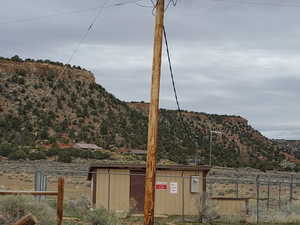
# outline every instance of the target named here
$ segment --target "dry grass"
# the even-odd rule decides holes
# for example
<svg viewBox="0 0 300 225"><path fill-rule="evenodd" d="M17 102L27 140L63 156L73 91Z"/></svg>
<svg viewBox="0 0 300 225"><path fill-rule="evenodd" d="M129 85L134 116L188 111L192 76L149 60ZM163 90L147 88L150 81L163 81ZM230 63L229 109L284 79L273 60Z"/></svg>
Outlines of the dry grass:
<svg viewBox="0 0 300 225"><path fill-rule="evenodd" d="M34 190L34 175L28 174L19 173L17 174L0 174L0 190L25 190L27 191ZM90 181L87 181L86 173L84 176L65 176L65 199L76 199L80 195L82 195L89 199L90 195ZM57 191L57 184L58 176L48 176L48 191Z"/></svg>
<svg viewBox="0 0 300 225"><path fill-rule="evenodd" d="M40 201L35 200L34 198L21 196L6 196L0 198L0 225L8 225L12 224L22 217L30 213L36 217L38 221L37 225L52 225L56 223L56 214L54 209L49 206L46 202Z"/></svg>

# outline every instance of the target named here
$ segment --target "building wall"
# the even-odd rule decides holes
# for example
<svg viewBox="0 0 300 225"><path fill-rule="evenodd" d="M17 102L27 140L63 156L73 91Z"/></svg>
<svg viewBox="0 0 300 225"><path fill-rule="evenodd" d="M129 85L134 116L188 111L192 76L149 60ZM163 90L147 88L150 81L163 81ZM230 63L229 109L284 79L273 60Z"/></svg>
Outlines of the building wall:
<svg viewBox="0 0 300 225"><path fill-rule="evenodd" d="M96 208L102 207L119 212L123 212L129 211L129 189L130 181L129 170L122 170L116 169L112 170L106 169L97 169L97 181Z"/></svg>
<svg viewBox="0 0 300 225"><path fill-rule="evenodd" d="M110 201L111 199L110 209L115 211L118 212L128 212L130 207L130 172L131 171L127 170L113 169L115 170L110 170L113 175L110 175Z"/></svg>
<svg viewBox="0 0 300 225"><path fill-rule="evenodd" d="M197 215L201 206L201 197L203 192L202 188L203 184L202 180L203 174L202 172L194 171L157 171L157 182L166 182L168 186L168 190L156 190L156 194L155 211L156 214L179 215ZM190 180L190 176L199 176L199 193L191 193ZM177 193L171 193L171 183L177 184Z"/></svg>
<svg viewBox="0 0 300 225"><path fill-rule="evenodd" d="M179 171L157 171L156 181L157 185L159 183L166 183L167 187L167 189L166 190L162 189L156 189L155 192L155 214L159 214L164 215L164 214L175 215L179 215L181 214L182 202L182 181L183 181L181 177L183 172ZM177 185L177 193L171 193L170 187L170 183L178 184Z"/></svg>
<svg viewBox="0 0 300 225"><path fill-rule="evenodd" d="M97 180L96 184L97 186L96 191L96 207L98 208L103 207L107 209L109 209L109 197L108 199L109 193L109 170L107 169L98 169L97 172Z"/></svg>
<svg viewBox="0 0 300 225"><path fill-rule="evenodd" d="M183 207L184 211L184 215L197 215L201 210L203 202L202 203L203 195L203 172L201 171L185 171L183 172L184 182L184 203ZM191 180L190 176L199 176L199 192L197 193L192 193L191 190L191 184L190 186Z"/></svg>
<svg viewBox="0 0 300 225"><path fill-rule="evenodd" d="M202 180L203 176L203 171L183 171L161 170L157 170L156 184L162 184L167 186L167 189L155 189L155 215L197 215L201 206L201 201L200 201L203 191L203 184ZM96 207L102 207L119 212L128 212L130 208L130 170L110 169L97 169L97 182ZM190 176L194 176L199 176L199 193L191 193L190 180Z"/></svg>

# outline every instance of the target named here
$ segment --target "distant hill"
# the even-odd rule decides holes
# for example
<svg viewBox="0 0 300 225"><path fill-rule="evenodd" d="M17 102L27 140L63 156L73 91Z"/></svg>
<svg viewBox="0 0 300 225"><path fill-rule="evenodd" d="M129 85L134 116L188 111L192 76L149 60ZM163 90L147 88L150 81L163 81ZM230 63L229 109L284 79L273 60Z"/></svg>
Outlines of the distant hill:
<svg viewBox="0 0 300 225"><path fill-rule="evenodd" d="M288 154L299 160L300 158L300 140L291 140L277 139L272 140L277 144L279 151L284 153L286 157Z"/></svg>
<svg viewBox="0 0 300 225"><path fill-rule="evenodd" d="M146 149L147 131L147 119L148 103L126 102L121 101L108 92L100 85L96 83L92 73L84 69L47 60L23 60L16 56L11 59L0 58L0 143L10 142L18 145L35 146L41 143L70 142L80 142L93 143L107 149L113 149L123 147L137 149ZM212 137L213 165L236 167L243 166L250 166L258 168L277 168L283 157L276 142L265 137L249 125L247 120L239 116L219 115L183 111L181 114L173 110L161 109L160 114L159 149L158 157L162 159L168 159L180 163L186 163L196 161L207 164L209 159L210 130L222 132L222 135L214 133Z"/></svg>

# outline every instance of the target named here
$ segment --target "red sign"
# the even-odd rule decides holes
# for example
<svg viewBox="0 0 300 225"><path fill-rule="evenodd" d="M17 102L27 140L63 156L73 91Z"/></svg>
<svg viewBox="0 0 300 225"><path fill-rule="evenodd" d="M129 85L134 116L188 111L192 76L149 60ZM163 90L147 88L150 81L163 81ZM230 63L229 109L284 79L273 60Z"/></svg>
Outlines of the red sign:
<svg viewBox="0 0 300 225"><path fill-rule="evenodd" d="M167 190L167 183L163 182L158 182L157 184L156 182L155 189L158 190Z"/></svg>

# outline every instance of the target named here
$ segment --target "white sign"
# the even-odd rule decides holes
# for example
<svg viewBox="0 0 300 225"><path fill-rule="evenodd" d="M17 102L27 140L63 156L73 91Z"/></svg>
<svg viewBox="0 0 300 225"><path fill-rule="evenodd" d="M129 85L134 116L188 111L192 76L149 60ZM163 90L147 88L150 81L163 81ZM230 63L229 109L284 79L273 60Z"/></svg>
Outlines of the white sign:
<svg viewBox="0 0 300 225"><path fill-rule="evenodd" d="M177 186L177 182L170 182L170 193L173 194L177 194L177 188L178 190Z"/></svg>

